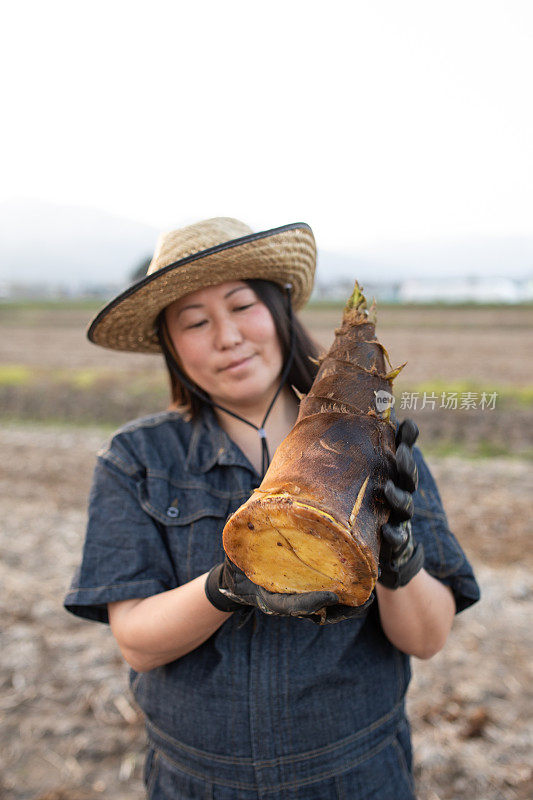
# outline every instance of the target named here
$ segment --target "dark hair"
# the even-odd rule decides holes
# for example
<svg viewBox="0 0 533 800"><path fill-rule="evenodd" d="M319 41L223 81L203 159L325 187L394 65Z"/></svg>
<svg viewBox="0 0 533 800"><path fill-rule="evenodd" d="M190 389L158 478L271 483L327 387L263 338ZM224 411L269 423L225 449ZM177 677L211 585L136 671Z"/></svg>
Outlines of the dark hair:
<svg viewBox="0 0 533 800"><path fill-rule="evenodd" d="M285 384L304 394L308 392L317 372L318 347L295 314L292 314L294 343L293 359ZM282 351L283 363L287 361L290 351L290 326L287 297L279 285L270 281L258 279L251 279L245 281L254 291L258 297L268 308L272 316ZM207 403L181 383L168 364L169 355L165 353L169 375L173 404L190 419L197 418ZM160 321L164 321L164 311L160 316Z"/></svg>

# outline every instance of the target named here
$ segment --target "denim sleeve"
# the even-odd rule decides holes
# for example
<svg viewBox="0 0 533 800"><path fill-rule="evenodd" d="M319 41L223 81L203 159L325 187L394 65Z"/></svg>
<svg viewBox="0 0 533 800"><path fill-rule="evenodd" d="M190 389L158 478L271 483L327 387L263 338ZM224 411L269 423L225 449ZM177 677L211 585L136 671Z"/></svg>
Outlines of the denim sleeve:
<svg viewBox="0 0 533 800"><path fill-rule="evenodd" d="M99 457L95 470L89 501L88 522L81 563L64 600L64 607L73 614L91 620L108 623L107 603L124 599L143 598L174 588L177 584L174 569L162 526L144 511L139 501L139 475L133 466L128 466L108 454L106 458Z"/></svg>
<svg viewBox="0 0 533 800"><path fill-rule="evenodd" d="M439 493L434 479L418 447L413 447L419 475L418 489L413 495L415 510L412 522L414 538L423 543L425 556L424 566L427 572L452 589L456 603L457 613L465 609L479 600L480 591L471 566L454 534L450 531Z"/></svg>

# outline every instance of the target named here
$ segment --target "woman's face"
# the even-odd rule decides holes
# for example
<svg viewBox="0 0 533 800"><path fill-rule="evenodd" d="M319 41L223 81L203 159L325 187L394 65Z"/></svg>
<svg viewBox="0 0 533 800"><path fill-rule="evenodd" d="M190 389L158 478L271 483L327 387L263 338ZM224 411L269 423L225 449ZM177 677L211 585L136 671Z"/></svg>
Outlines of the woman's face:
<svg viewBox="0 0 533 800"><path fill-rule="evenodd" d="M169 305L166 310L166 320L168 331L185 373L215 401L221 405L252 405L270 398L275 390L283 366L283 356L272 316L253 290L244 281L232 281L195 291Z"/></svg>

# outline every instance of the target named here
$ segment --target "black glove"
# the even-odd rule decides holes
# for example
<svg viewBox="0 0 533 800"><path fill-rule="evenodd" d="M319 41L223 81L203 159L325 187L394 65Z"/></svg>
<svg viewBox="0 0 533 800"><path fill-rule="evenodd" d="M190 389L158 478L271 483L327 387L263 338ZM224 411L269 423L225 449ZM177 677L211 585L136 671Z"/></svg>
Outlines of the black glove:
<svg viewBox="0 0 533 800"><path fill-rule="evenodd" d="M359 606L350 606L338 603L333 605L328 606L323 609L317 614L313 614L306 617L317 624L333 624L340 621L351 619L363 616L368 608L374 602L374 593L372 593L368 600L363 604Z"/></svg>
<svg viewBox="0 0 533 800"><path fill-rule="evenodd" d="M384 489L384 495L391 509L389 520L381 529L380 572L379 582L390 589L396 589L407 584L420 570L424 563L424 553L422 544L415 542L412 531L411 519L414 509L412 494L417 489L418 479L417 469L412 449L419 433L418 428L412 419L406 419L401 424L396 435L396 456L397 478L396 483L388 479Z"/></svg>
<svg viewBox="0 0 533 800"><path fill-rule="evenodd" d="M273 593L254 583L226 556L225 561L211 569L206 579L205 590L208 600L219 610L230 612L246 606L255 606L265 613L309 619L318 624L335 622L355 616L360 616L373 599L373 597L363 606L353 608L338 603L338 595L329 591L315 591L303 593Z"/></svg>

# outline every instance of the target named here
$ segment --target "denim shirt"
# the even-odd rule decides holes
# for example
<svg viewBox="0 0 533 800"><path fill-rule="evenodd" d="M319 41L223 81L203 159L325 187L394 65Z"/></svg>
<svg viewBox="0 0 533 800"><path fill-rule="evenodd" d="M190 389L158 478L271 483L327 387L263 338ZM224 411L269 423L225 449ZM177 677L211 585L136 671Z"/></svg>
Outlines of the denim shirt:
<svg viewBox="0 0 533 800"><path fill-rule="evenodd" d="M207 780L213 778L235 787L289 788L336 774L374 755L389 742L404 721L404 699L410 678L409 658L390 643L381 629L376 601L363 617L320 627L307 620L270 616L248 608L235 612L206 642L179 659L145 673L130 672L133 692L146 717L149 737L178 768ZM193 423L186 422L178 412L166 412L134 421L120 430L98 456L89 505L89 519L82 561L64 602L68 611L88 619L108 622L107 602L152 596L192 580L224 559L221 533L227 517L245 501L261 479L240 449L219 426L211 410ZM424 545L426 570L452 589L458 612L477 601L480 593L470 565L448 525L437 488L419 449L414 448L420 483L414 495L413 536Z"/></svg>

